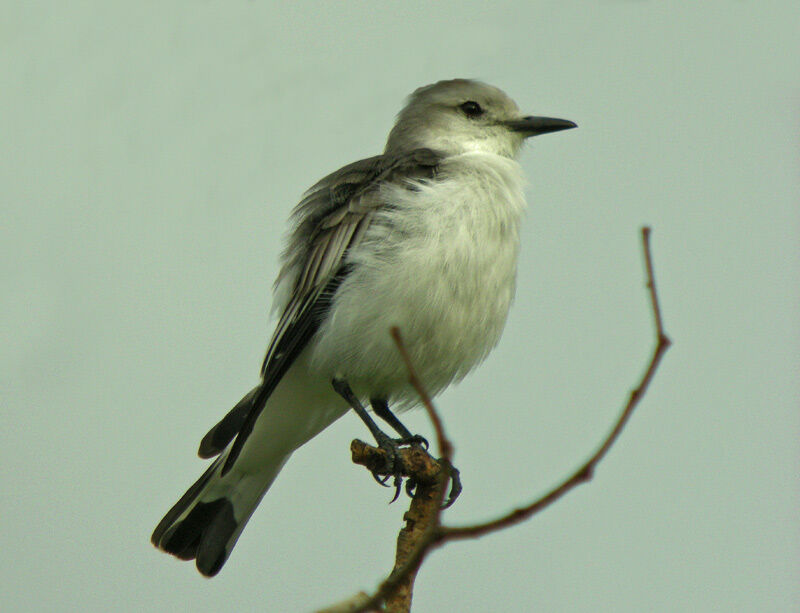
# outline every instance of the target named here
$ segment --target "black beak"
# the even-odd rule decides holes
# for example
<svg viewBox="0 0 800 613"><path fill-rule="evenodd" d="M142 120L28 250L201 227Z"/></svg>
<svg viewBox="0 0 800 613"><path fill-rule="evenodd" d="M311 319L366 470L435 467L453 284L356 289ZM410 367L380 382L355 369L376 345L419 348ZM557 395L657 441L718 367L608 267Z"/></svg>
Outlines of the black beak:
<svg viewBox="0 0 800 613"><path fill-rule="evenodd" d="M571 121L562 119L544 117L529 116L518 119L504 122L507 127L516 132L523 134L526 138L542 134L575 128L577 124Z"/></svg>

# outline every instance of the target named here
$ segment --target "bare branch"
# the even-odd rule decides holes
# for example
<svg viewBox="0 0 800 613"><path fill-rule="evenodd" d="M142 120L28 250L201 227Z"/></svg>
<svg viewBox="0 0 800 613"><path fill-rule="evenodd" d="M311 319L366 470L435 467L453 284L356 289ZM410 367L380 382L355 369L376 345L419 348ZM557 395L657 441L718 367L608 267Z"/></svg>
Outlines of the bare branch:
<svg viewBox="0 0 800 613"><path fill-rule="evenodd" d="M335 608L327 612L370 613L376 611L397 613L409 611L414 578L421 564L429 552L449 541L478 537L523 521L551 505L577 486L590 480L597 465L602 461L618 438L646 391L661 361L671 342L664 332L660 306L655 282L650 245L650 227L643 227L641 232L647 280L656 336L656 344L644 373L630 395L614 426L593 454L571 476L542 496L525 506L488 522L460 527L441 526L440 519L447 483L447 471L421 448L402 449L400 458L403 473L418 482L417 492L405 517L407 523L399 535L395 566L392 572L381 584L373 596L369 597L360 594L346 602L347 609ZM436 430L438 446L443 457L438 461L450 464L453 448L445 433L443 425L426 391L420 382L397 328L393 328L391 332L409 372L409 380L418 393ZM384 464L381 450L359 441L352 441L353 462L364 465L371 470Z"/></svg>

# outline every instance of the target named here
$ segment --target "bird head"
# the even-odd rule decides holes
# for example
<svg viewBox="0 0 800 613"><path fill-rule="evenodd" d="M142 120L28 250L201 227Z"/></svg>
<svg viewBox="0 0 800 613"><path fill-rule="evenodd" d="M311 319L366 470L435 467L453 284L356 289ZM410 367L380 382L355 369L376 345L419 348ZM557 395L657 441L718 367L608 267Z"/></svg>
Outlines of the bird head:
<svg viewBox="0 0 800 613"><path fill-rule="evenodd" d="M473 151L477 151L512 157L517 155L525 139L538 135L577 127L575 123L567 120L525 115L521 113L516 103L500 89L478 81L463 79L454 79L435 83L418 89L410 96L406 105L399 114L387 142L385 153L399 153L417 148L429 148L451 155Z"/></svg>

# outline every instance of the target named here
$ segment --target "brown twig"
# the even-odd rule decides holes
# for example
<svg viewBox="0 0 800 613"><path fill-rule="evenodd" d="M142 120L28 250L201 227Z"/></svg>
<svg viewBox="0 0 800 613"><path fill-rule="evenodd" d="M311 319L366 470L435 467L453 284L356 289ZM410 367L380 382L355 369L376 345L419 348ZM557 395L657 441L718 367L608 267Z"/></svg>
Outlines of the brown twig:
<svg viewBox="0 0 800 613"><path fill-rule="evenodd" d="M452 445L446 435L442 421L439 416L427 391L422 384L417 374L409 353L402 339L399 327L395 326L389 330L402 357L408 373L409 381L419 396L434 427L437 437L437 443L439 451L443 458L449 462L452 460L452 454L453 450Z"/></svg>
<svg viewBox="0 0 800 613"><path fill-rule="evenodd" d="M544 495L524 506L491 521L462 527L440 526L441 505L444 500L447 478L442 478L439 484L427 485L427 503L431 497L437 502L424 513L413 513L415 531L413 548L409 551L407 542L401 555L400 541L404 535L401 530L395 567L392 572L371 597L355 599L349 613L368 613L374 611L409 611L414 577L426 555L448 541L479 537L488 533L519 523L551 505L577 486L590 480L596 467L616 441L645 393L661 361L671 342L664 332L661 311L655 282L650 245L650 227L643 227L641 232L647 280L656 336L656 344L646 369L613 427L594 453L569 477ZM398 331L393 327L392 334L409 372L409 380L419 394L436 429L438 444L445 460L450 461L452 446L445 434L442 423L428 395L420 383ZM410 520L416 497L405 519ZM425 522L424 528L420 530L419 522Z"/></svg>
<svg viewBox="0 0 800 613"><path fill-rule="evenodd" d="M656 345L646 370L635 389L631 392L627 404L610 432L592 456L566 480L543 496L526 506L515 510L499 518L484 523L461 527L441 527L441 540L473 538L514 524L524 520L555 502L576 486L591 479L596 466L605 456L616 441L645 392L651 381L663 356L672 343L664 333L659 303L654 279L649 240L651 228L643 227L642 234L647 276L647 286L650 295L656 332Z"/></svg>
<svg viewBox="0 0 800 613"><path fill-rule="evenodd" d="M650 246L650 242L651 228L646 226L641 229L643 250L645 259L647 282L646 286L649 292L656 328L657 339L659 344L666 344L665 351L672 342L665 336L660 306L657 293Z"/></svg>

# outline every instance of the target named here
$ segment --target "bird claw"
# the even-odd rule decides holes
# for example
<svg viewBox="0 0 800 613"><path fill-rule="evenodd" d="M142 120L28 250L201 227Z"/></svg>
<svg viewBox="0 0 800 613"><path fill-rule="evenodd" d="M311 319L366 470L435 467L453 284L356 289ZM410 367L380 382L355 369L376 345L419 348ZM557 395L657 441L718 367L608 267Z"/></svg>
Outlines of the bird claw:
<svg viewBox="0 0 800 613"><path fill-rule="evenodd" d="M389 478L389 476L381 477L378 472L372 472L371 474L377 483L384 487L388 487L387 482Z"/></svg>
<svg viewBox="0 0 800 613"><path fill-rule="evenodd" d="M405 446L419 445L427 450L428 446L428 441L423 437L419 435L415 435L407 437L402 437L397 439L393 439L387 436L383 437L376 437L379 448L383 449L386 454L386 462L383 470L377 471L373 473L373 477L383 486L390 487L387 483L390 477L394 477L393 484L395 488L395 493L389 504L395 502L403 489L403 477L398 460L400 447ZM417 484L413 479L407 479L405 489L407 494L412 497ZM385 475L382 479L379 475Z"/></svg>
<svg viewBox="0 0 800 613"><path fill-rule="evenodd" d="M397 500L402 490L402 477L395 475L394 483L395 489L396 487L394 497L390 500L389 504L391 504Z"/></svg>
<svg viewBox="0 0 800 613"><path fill-rule="evenodd" d="M453 504L460 494L462 490L462 484L460 478L460 471L444 459L439 459L440 462L449 475L450 483L450 490L446 502L442 505L441 509L447 509Z"/></svg>
<svg viewBox="0 0 800 613"><path fill-rule="evenodd" d="M373 472L373 476L383 487L390 487L387 483L390 477L394 477L393 484L395 488L395 493L389 504L397 500L402 489L402 482L403 478L398 460L399 452L399 447L404 444L402 439L396 440L384 435L376 437L377 442L380 449L384 450L386 457L385 464L382 470ZM378 475L384 475L382 478Z"/></svg>

